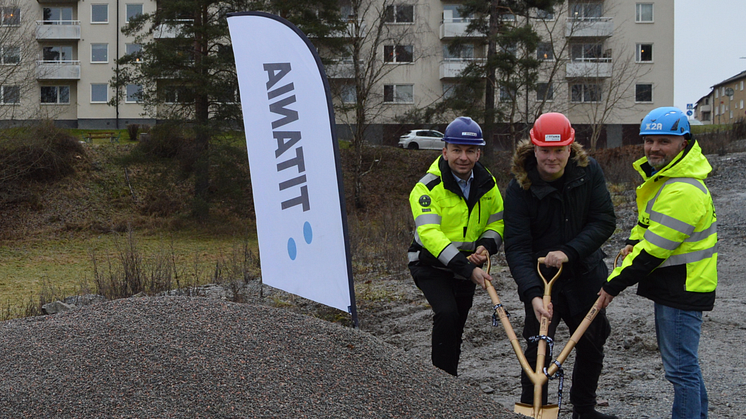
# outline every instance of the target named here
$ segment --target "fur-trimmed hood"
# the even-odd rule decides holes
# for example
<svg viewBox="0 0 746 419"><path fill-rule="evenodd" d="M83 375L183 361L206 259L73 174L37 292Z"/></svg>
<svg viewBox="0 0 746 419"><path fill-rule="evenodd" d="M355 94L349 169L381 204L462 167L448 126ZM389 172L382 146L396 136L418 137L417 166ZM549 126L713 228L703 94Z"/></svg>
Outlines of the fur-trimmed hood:
<svg viewBox="0 0 746 419"><path fill-rule="evenodd" d="M529 172L535 168L537 163L534 153L534 145L528 138L518 143L516 150L513 156L511 170L517 182L524 190L528 190L532 186L532 181ZM586 167L589 163L589 158L583 146L576 142L571 143L571 155L567 165L573 164L579 167Z"/></svg>

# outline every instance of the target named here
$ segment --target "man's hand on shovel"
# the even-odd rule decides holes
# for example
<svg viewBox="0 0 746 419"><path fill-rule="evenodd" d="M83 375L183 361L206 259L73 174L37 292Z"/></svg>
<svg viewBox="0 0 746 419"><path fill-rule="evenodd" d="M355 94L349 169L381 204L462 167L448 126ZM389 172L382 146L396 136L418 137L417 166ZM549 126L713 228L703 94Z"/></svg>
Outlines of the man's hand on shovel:
<svg viewBox="0 0 746 419"><path fill-rule="evenodd" d="M476 284L480 286L482 289L486 289L486 285L485 281L492 281L492 277L486 272L479 267L480 266L487 262L489 258L489 254L487 250L484 246L479 246L474 253L468 256L467 259L471 262L478 266L473 270L472 275L470 279Z"/></svg>

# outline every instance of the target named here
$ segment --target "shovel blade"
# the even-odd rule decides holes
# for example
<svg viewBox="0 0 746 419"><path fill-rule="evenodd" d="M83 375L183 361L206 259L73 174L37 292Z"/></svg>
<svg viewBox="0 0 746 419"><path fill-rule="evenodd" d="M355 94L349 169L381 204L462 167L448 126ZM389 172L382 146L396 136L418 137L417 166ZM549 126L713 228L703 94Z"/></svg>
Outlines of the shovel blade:
<svg viewBox="0 0 746 419"><path fill-rule="evenodd" d="M559 409L558 405L544 405L539 408L538 412L538 416L534 416L534 406L532 405L521 403L516 403L514 408L514 412L520 414L531 417L535 419L558 419Z"/></svg>

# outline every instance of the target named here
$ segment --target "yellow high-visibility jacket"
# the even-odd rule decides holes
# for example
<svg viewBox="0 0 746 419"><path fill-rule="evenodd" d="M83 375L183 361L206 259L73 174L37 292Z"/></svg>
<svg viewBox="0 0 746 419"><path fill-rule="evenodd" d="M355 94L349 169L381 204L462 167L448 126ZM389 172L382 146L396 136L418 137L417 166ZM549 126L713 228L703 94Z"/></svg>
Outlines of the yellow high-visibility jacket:
<svg viewBox="0 0 746 419"><path fill-rule="evenodd" d="M634 249L610 275L604 288L610 295L616 295L625 288L638 282L638 294L663 305L684 310L706 311L713 308L717 283L717 230L716 215L712 198L703 180L713 170L696 141L692 139L684 150L676 156L670 164L654 174L645 157L632 164L645 180L637 189L638 224L632 229L628 244L634 245Z"/></svg>
<svg viewBox="0 0 746 419"><path fill-rule="evenodd" d="M473 170L474 177L470 189L470 197L465 197L453 176L447 162L440 156L430 167L427 173L415 186L410 194L409 200L416 227L415 235L409 250L409 262L444 269L449 269L462 278L469 278L475 266L465 258L482 245L492 254L496 253L502 243L504 230L503 213L503 201L493 176L484 166L477 162Z"/></svg>

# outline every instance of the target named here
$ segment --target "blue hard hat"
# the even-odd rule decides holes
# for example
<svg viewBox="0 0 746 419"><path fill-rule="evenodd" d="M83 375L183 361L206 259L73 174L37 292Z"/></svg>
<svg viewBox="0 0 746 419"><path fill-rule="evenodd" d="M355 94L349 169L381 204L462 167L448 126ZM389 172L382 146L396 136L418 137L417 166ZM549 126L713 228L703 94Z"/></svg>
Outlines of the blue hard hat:
<svg viewBox="0 0 746 419"><path fill-rule="evenodd" d="M640 127L640 136L655 135L672 135L689 137L691 135L690 130L690 126L687 115L681 110L675 107L662 107L652 110L642 121Z"/></svg>
<svg viewBox="0 0 746 419"><path fill-rule="evenodd" d="M445 131L443 140L448 143L468 145L484 146L486 143L483 138L482 130L478 124L469 117L458 117L448 125Z"/></svg>

